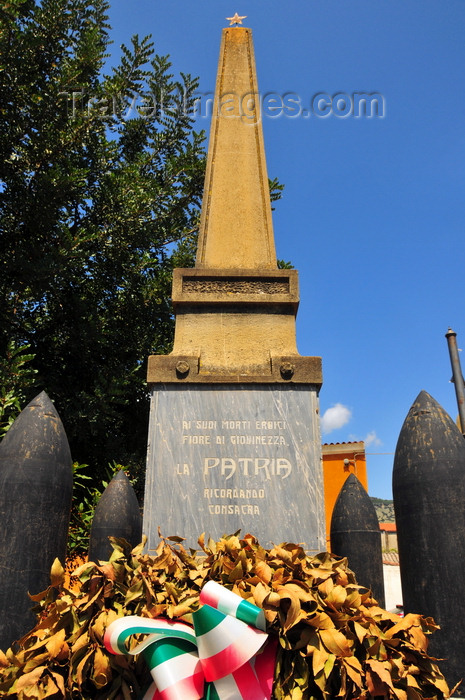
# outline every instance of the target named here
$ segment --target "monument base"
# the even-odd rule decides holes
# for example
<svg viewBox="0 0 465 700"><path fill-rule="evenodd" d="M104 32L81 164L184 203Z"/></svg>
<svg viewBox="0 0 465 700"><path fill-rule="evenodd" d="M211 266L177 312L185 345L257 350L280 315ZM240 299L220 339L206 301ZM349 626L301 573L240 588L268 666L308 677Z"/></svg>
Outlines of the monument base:
<svg viewBox="0 0 465 700"><path fill-rule="evenodd" d="M164 536L178 535L186 538L186 546L197 548L197 538L203 532L215 539L238 530L255 535L265 548L287 541L301 543L310 553L325 550L325 518L317 385L193 385L159 384L152 390L143 529L148 538L148 551L153 551L159 543L158 528Z"/></svg>

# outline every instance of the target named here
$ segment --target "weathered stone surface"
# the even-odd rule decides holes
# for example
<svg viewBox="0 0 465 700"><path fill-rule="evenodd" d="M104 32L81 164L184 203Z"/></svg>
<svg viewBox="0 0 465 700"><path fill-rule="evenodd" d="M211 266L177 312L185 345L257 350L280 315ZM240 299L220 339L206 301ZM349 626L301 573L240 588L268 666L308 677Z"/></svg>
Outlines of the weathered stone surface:
<svg viewBox="0 0 465 700"><path fill-rule="evenodd" d="M214 100L197 257L197 267L240 269L267 268L276 269L276 262L266 164L264 149L259 97L251 29L241 27L231 27L223 30Z"/></svg>
<svg viewBox="0 0 465 700"><path fill-rule="evenodd" d="M465 666L465 600L462 594L462 588L465 577L465 442L460 431L446 412L431 395L422 390L412 405L402 426L396 448L393 472L393 492L398 541L403 600L405 611L433 617L442 628L431 637L429 653L444 660L438 664L451 688L464 676ZM464 697L465 689L461 685L453 694Z"/></svg>
<svg viewBox="0 0 465 700"><path fill-rule="evenodd" d="M50 570L56 556L65 564L66 543L72 495L72 462L67 438L61 421L55 408L46 393L42 392L24 408L0 444L0 649L6 649L33 626L36 617L30 612L33 605L27 593L36 594L50 585Z"/></svg>
<svg viewBox="0 0 465 700"><path fill-rule="evenodd" d="M139 506L136 495L132 486L124 471L120 470L115 474L102 495L96 508L92 524L89 542L89 560L96 562L100 560L108 561L113 551L108 537L123 538L134 547L141 541L142 525Z"/></svg>
<svg viewBox="0 0 465 700"><path fill-rule="evenodd" d="M153 549L158 543L158 526L164 535L178 535L186 537L188 546L196 546L197 537L203 532L215 538L240 529L243 535L249 532L257 536L264 546L285 541L303 542L308 550L321 552L325 544L321 452L317 392L307 386L214 385L193 386L161 385L152 394L143 530L148 537L148 548Z"/></svg>
<svg viewBox="0 0 465 700"><path fill-rule="evenodd" d="M222 384L226 382L233 384L241 383L258 384L270 383L275 384L306 384L318 392L323 382L321 357L310 357L295 355L267 356L267 374L259 371L263 368L245 363L241 368L237 367L229 369L213 367L211 371L207 371L201 357L194 355L171 355L153 355L148 358L148 365L147 380L149 384L159 384L179 382L201 384ZM272 324L269 332L273 331Z"/></svg>
<svg viewBox="0 0 465 700"><path fill-rule="evenodd" d="M333 554L343 557L347 557L349 566L354 572L360 585L370 588L381 607L385 605L381 535L374 505L365 489L355 474L350 474L346 480L340 492L334 507L331 523L331 550Z"/></svg>

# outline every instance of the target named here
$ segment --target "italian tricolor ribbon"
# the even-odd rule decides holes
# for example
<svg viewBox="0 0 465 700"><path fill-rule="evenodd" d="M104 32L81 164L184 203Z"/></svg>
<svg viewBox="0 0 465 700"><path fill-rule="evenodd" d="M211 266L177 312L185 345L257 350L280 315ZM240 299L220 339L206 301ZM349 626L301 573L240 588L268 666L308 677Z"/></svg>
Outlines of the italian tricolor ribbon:
<svg viewBox="0 0 465 700"><path fill-rule="evenodd" d="M114 654L136 655L142 652L149 667L154 682L142 700L252 700L269 700L271 696L277 643L268 639L263 611L217 583L209 580L200 593L201 608L192 614L194 629L187 624L159 618L153 619L131 616L118 619L109 625L104 635L104 644L108 651ZM140 633L150 635L130 652L124 643L131 635Z"/></svg>

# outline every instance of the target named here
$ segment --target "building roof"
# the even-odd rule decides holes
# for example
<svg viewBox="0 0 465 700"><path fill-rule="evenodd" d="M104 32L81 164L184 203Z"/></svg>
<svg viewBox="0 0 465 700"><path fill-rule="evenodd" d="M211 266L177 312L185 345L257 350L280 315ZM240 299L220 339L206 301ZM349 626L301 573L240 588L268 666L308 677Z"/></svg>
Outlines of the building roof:
<svg viewBox="0 0 465 700"><path fill-rule="evenodd" d="M333 453L338 454L351 453L349 454L360 453L365 453L365 445L363 441L359 441L357 442L331 443L326 443L322 444L322 452L324 455Z"/></svg>
<svg viewBox="0 0 465 700"><path fill-rule="evenodd" d="M390 551L388 552L384 552L382 553L383 561L383 565L386 565L399 566L399 556L397 551Z"/></svg>
<svg viewBox="0 0 465 700"><path fill-rule="evenodd" d="M397 528L396 523L388 522L390 523L379 523L379 526L380 530L387 532L397 532Z"/></svg>

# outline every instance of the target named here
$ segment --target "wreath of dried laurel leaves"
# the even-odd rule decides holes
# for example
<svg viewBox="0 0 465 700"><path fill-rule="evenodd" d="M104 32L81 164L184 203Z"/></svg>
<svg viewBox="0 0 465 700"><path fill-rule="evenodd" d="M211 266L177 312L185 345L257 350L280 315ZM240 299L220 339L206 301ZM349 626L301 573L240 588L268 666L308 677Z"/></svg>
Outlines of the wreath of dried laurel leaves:
<svg viewBox="0 0 465 700"><path fill-rule="evenodd" d="M57 560L51 571L51 586L44 592L32 597L38 617L37 625L5 654L0 652L0 696L25 700L47 698L125 700L135 699L151 679L143 658L109 655L102 644L105 628L118 617L130 614L152 617L164 616L190 622L190 615L199 605L199 593L205 581L213 579L264 609L269 632L279 636L273 695L274 700L309 700L388 698L394 700L414 700L450 697L449 689L434 659L427 655L427 636L437 628L432 619L412 614L401 618L380 608L367 589L358 585L345 559L337 559L326 553L308 557L299 545L285 544L266 550L249 534L240 540L237 533L217 541L198 539L204 553L184 549L181 538L161 538L155 557L142 554L144 542L131 551L125 540L113 539L114 551L108 564L85 563L75 571L74 585L64 586L64 569Z"/></svg>

